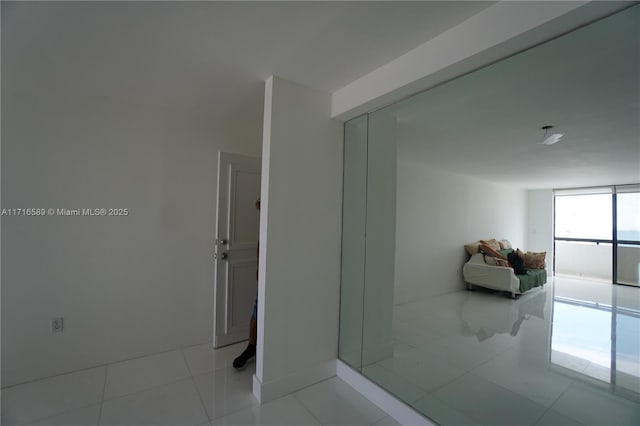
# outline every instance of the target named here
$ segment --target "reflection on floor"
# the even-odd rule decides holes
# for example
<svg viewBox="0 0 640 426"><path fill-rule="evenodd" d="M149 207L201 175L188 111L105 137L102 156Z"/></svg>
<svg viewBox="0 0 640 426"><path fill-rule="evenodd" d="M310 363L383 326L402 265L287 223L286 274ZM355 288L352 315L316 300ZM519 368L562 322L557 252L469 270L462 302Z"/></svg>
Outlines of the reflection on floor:
<svg viewBox="0 0 640 426"><path fill-rule="evenodd" d="M394 312L394 356L365 367L363 374L441 425L640 425L640 289L565 278L554 278L542 289L534 289L514 302L499 293L463 291L397 306Z"/></svg>
<svg viewBox="0 0 640 426"><path fill-rule="evenodd" d="M2 425L77 426L118 425L145 426L276 425L398 425L395 421L353 389L335 377L263 405L258 405L252 394L252 376L255 370L255 363L238 373L231 366L232 359L243 349L244 343L214 350L207 344L116 363L2 389Z"/></svg>

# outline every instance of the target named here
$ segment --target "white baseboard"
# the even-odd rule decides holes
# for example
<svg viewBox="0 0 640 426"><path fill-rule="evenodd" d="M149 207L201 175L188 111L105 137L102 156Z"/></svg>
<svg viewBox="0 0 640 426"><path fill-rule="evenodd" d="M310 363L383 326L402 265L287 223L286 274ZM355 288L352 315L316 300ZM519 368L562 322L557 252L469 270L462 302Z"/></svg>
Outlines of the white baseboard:
<svg viewBox="0 0 640 426"><path fill-rule="evenodd" d="M337 376L380 408L402 425L411 426L436 426L436 425L396 398L372 382L340 360L336 361L336 370Z"/></svg>
<svg viewBox="0 0 640 426"><path fill-rule="evenodd" d="M262 404L292 393L311 385L335 376L336 374L336 360L330 360L315 366L279 379L274 381L263 383L254 373L253 380L253 393L257 400Z"/></svg>

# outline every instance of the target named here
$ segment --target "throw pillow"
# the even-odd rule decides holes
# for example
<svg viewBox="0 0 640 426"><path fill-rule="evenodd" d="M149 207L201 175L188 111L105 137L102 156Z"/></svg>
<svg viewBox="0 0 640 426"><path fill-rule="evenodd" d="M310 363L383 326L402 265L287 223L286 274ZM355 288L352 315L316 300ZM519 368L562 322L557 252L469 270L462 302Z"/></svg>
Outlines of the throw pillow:
<svg viewBox="0 0 640 426"><path fill-rule="evenodd" d="M524 261L525 254L518 248L517 248L516 252L519 257Z"/></svg>
<svg viewBox="0 0 640 426"><path fill-rule="evenodd" d="M505 267L509 267L511 266L507 260L500 259L496 259L496 265L499 266Z"/></svg>
<svg viewBox="0 0 640 426"><path fill-rule="evenodd" d="M496 258L486 255L485 254L484 259L485 263L492 266L497 266L496 260L497 260Z"/></svg>
<svg viewBox="0 0 640 426"><path fill-rule="evenodd" d="M486 245L482 244L480 244L480 250L485 254L489 256L505 260L508 260L498 252L492 248Z"/></svg>
<svg viewBox="0 0 640 426"><path fill-rule="evenodd" d="M500 249L511 249L512 247L511 242L510 244L509 240L504 239L504 240L499 241Z"/></svg>
<svg viewBox="0 0 640 426"><path fill-rule="evenodd" d="M480 240L480 243L490 247L495 251L500 250L500 246L499 242L495 239L491 239L489 240Z"/></svg>
<svg viewBox="0 0 640 426"><path fill-rule="evenodd" d="M527 252L524 256L524 264L526 268L535 269L544 269L545 258L546 256L546 252Z"/></svg>
<svg viewBox="0 0 640 426"><path fill-rule="evenodd" d="M476 242L464 245L465 250L472 256L475 254L479 253L480 248L479 250L480 242L478 241Z"/></svg>

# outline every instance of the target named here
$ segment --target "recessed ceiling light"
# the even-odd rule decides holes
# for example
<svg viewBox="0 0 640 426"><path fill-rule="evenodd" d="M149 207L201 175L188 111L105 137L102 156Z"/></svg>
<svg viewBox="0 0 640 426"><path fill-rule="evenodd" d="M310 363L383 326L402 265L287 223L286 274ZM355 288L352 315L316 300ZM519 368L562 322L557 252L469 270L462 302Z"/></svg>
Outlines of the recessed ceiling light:
<svg viewBox="0 0 640 426"><path fill-rule="evenodd" d="M554 127L550 125L546 125L541 128L544 132L544 140L540 142L538 142L538 144L547 145L552 145L560 141L564 134L556 133L548 135L549 131Z"/></svg>

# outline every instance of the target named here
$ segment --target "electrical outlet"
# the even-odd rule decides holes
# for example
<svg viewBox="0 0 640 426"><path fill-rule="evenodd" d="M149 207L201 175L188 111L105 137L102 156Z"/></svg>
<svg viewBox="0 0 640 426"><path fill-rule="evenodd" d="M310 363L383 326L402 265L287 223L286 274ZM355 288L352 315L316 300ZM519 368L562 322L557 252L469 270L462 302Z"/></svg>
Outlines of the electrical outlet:
<svg viewBox="0 0 640 426"><path fill-rule="evenodd" d="M59 317L57 318L53 318L51 322L51 332L54 333L58 333L63 331L63 317Z"/></svg>

